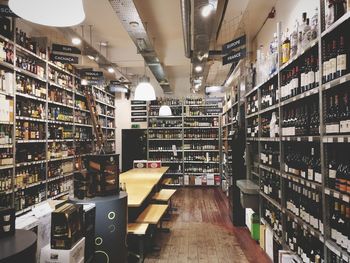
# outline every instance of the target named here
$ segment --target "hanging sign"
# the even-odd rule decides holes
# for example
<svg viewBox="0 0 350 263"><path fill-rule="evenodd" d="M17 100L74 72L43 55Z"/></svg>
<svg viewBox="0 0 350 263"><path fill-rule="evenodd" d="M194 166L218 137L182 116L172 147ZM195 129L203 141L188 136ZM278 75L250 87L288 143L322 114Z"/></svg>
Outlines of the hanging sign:
<svg viewBox="0 0 350 263"><path fill-rule="evenodd" d="M245 58L246 56L246 48L245 48L238 51L231 52L231 53L227 55L222 58L222 65L224 65L237 62L241 59Z"/></svg>
<svg viewBox="0 0 350 263"><path fill-rule="evenodd" d="M226 54L230 52L235 49L236 49L246 44L246 35L244 35L240 37L233 40L229 42L224 44L222 47L222 54Z"/></svg>
<svg viewBox="0 0 350 263"><path fill-rule="evenodd" d="M146 105L146 101L132 100L131 103L131 105Z"/></svg>
<svg viewBox="0 0 350 263"><path fill-rule="evenodd" d="M147 118L131 118L131 121L134 122L146 122L147 120Z"/></svg>
<svg viewBox="0 0 350 263"><path fill-rule="evenodd" d="M58 54L51 54L50 59L52 61L60 62L66 64L79 64L79 58L77 57L64 55Z"/></svg>
<svg viewBox="0 0 350 263"><path fill-rule="evenodd" d="M131 116L147 116L147 112L131 112Z"/></svg>
<svg viewBox="0 0 350 263"><path fill-rule="evenodd" d="M81 52L77 47L65 45L57 44L52 44L52 51L57 52L61 52L65 53L74 54L80 55L81 53Z"/></svg>
<svg viewBox="0 0 350 263"><path fill-rule="evenodd" d="M10 6L4 5L0 5L0 16L5 17L19 17L8 7Z"/></svg>
<svg viewBox="0 0 350 263"><path fill-rule="evenodd" d="M147 107L145 106L131 106L131 110L134 111L142 111L147 110Z"/></svg>
<svg viewBox="0 0 350 263"><path fill-rule="evenodd" d="M82 74L83 79L85 79L86 80L88 85L100 85L103 80L103 72L99 71L83 71Z"/></svg>

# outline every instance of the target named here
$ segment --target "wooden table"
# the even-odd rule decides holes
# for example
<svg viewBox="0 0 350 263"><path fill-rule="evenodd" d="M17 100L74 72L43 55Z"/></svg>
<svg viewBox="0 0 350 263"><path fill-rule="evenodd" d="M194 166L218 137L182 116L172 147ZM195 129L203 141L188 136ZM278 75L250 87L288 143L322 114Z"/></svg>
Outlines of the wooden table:
<svg viewBox="0 0 350 263"><path fill-rule="evenodd" d="M136 168L120 174L120 182L126 185L126 189L128 196L128 207L140 207L152 191L155 185L157 185L163 176L170 167L162 167L160 168Z"/></svg>

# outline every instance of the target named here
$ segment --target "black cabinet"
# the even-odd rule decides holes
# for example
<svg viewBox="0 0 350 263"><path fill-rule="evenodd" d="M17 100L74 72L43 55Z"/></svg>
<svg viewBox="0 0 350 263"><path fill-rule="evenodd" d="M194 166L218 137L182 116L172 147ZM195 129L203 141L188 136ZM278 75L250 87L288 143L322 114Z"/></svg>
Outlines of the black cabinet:
<svg viewBox="0 0 350 263"><path fill-rule="evenodd" d="M123 129L122 132L122 172L129 170L133 168L133 160L147 160L147 129Z"/></svg>
<svg viewBox="0 0 350 263"><path fill-rule="evenodd" d="M231 139L232 159L232 174L231 181L229 185L229 205L231 220L235 226L245 226L245 210L242 206L240 200L240 190L236 184L237 180L246 179L246 169L244 160L245 142L245 134L244 130L240 129L234 132L228 139Z"/></svg>

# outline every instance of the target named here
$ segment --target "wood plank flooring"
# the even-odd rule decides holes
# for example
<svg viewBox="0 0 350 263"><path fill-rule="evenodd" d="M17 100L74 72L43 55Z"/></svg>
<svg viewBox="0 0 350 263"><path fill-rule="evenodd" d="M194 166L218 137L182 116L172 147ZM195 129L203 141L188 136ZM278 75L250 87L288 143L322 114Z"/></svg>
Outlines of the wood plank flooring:
<svg viewBox="0 0 350 263"><path fill-rule="evenodd" d="M178 210L174 212L170 221L163 224L171 229L170 233L158 233L156 243L160 245L161 251L147 255L144 263L248 263L271 263L268 257L255 241L250 238L250 234L246 228L238 228L233 226L228 214L228 205L227 198L224 196L219 188L183 188L178 190L173 199L173 204Z"/></svg>

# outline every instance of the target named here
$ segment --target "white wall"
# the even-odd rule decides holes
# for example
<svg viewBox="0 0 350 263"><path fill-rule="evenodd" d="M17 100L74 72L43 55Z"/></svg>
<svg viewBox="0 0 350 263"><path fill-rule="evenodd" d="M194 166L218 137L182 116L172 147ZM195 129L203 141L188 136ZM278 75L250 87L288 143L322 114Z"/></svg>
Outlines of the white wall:
<svg viewBox="0 0 350 263"><path fill-rule="evenodd" d="M265 54L268 51L269 45L273 37L273 33L277 31L277 23L280 22L282 23L282 32L286 32L287 27L291 33L293 30L296 18L297 18L300 24L302 20L302 13L307 11L307 17L311 19L315 12L315 8L319 6L319 0L292 0L294 1L286 0L278 0L275 7L276 11L276 15L274 19L268 19L266 23L262 29L259 33L256 39L256 46L264 45L264 50Z"/></svg>

